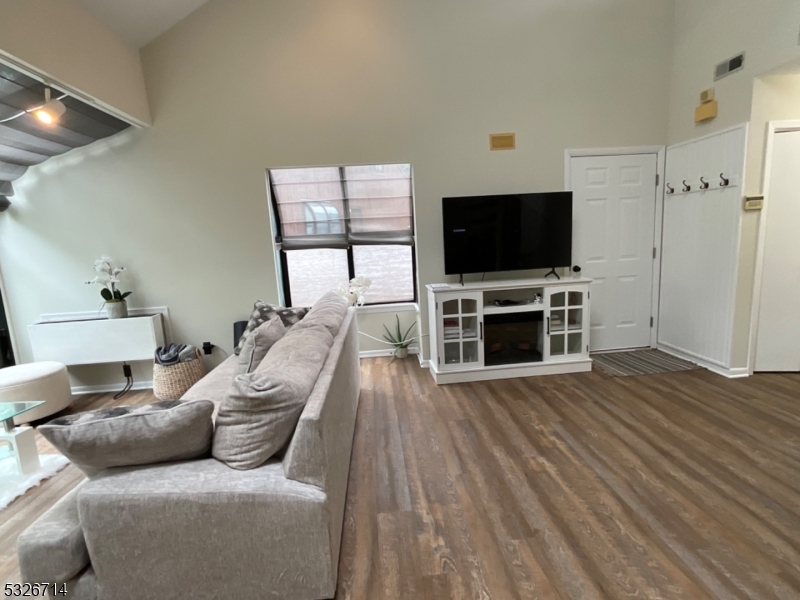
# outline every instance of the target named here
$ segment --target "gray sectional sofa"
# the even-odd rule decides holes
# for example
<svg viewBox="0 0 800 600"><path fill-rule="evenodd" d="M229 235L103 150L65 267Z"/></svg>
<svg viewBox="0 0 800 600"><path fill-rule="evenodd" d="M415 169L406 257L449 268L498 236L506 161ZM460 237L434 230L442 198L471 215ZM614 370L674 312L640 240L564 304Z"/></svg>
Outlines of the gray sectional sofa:
<svg viewBox="0 0 800 600"><path fill-rule="evenodd" d="M346 314L285 453L252 470L235 470L212 458L143 466L109 468L72 491L21 535L17 546L24 582L68 582L69 598L116 600L224 599L251 600L270 598L311 600L334 597L348 477L360 383L356 313L351 307ZM232 356L186 393L184 399L211 399L217 404L229 389L238 357Z"/></svg>

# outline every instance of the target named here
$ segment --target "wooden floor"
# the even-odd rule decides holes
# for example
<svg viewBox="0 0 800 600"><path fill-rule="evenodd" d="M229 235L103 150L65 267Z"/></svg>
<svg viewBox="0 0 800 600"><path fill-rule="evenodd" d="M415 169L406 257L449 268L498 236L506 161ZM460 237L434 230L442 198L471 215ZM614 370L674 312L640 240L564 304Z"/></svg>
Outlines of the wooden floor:
<svg viewBox="0 0 800 600"><path fill-rule="evenodd" d="M436 387L414 361L362 360L363 384L351 469L337 598L376 600L571 598L577 600L632 598L800 598L800 375L765 375L730 381L703 370L636 377L614 377L593 373ZM21 530L81 479L72 465L0 514L0 581L18 580L12 542ZM85 400L84 408L109 401L105 396Z"/></svg>

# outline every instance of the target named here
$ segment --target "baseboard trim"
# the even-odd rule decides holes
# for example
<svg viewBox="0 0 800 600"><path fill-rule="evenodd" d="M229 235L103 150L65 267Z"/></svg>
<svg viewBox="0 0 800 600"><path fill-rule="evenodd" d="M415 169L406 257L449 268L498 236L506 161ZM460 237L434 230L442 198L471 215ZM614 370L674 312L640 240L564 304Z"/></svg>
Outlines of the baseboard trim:
<svg viewBox="0 0 800 600"><path fill-rule="evenodd" d="M659 350L676 357L696 364L701 367L721 376L731 379L749 377L750 375L747 367L730 368L722 366L691 353L683 351L663 343L658 345Z"/></svg>
<svg viewBox="0 0 800 600"><path fill-rule="evenodd" d="M730 379L743 378L750 376L749 370L745 367L733 368L724 369L719 367L713 367L709 366L708 369L714 373Z"/></svg>
<svg viewBox="0 0 800 600"><path fill-rule="evenodd" d="M391 349L369 350L363 350L359 352L359 358L362 359L366 358L389 357L393 356L394 350L390 348ZM409 355L419 355L419 348L415 347L409 347Z"/></svg>
<svg viewBox="0 0 800 600"><path fill-rule="evenodd" d="M108 384L84 386L72 386L71 390L74 395L91 394L101 393L118 392L122 390L124 386L124 383L120 383L116 384ZM138 390L153 389L153 381L142 381L140 382L135 382L131 388L131 390Z"/></svg>

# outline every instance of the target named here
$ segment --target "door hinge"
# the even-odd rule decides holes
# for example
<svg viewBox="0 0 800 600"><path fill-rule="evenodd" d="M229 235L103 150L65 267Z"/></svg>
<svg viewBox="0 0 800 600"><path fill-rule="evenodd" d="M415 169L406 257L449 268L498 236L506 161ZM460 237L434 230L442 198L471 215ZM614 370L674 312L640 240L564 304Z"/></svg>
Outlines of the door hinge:
<svg viewBox="0 0 800 600"><path fill-rule="evenodd" d="M658 187L660 183L660 174L656 174L655 178L656 182L655 183L656 187Z"/></svg>
<svg viewBox="0 0 800 600"><path fill-rule="evenodd" d="M437 357L438 359L438 364L441 365L441 357Z"/></svg>
<svg viewBox="0 0 800 600"><path fill-rule="evenodd" d="M587 299L591 300L590 299L591 297L590 292L587 292Z"/></svg>
<svg viewBox="0 0 800 600"><path fill-rule="evenodd" d="M652 315L650 318L650 327L652 328L654 325L654 318Z"/></svg>
<svg viewBox="0 0 800 600"><path fill-rule="evenodd" d="M652 255L653 259L656 259L657 255L657 248L655 247L653 247L653 250Z"/></svg>
<svg viewBox="0 0 800 600"><path fill-rule="evenodd" d="M438 302L436 302L435 305L435 311L438 311Z"/></svg>

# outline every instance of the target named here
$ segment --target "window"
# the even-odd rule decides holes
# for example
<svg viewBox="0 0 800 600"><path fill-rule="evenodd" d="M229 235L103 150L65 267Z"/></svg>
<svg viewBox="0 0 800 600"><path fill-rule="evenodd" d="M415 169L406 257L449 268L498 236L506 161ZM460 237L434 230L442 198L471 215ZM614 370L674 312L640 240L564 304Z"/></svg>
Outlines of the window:
<svg viewBox="0 0 800 600"><path fill-rule="evenodd" d="M277 234L275 242L279 254L285 301L288 306L310 305L325 293L355 277L365 276L373 281L364 301L368 304L416 301L411 165L405 164L385 165L277 169L269 170L269 181Z"/></svg>

